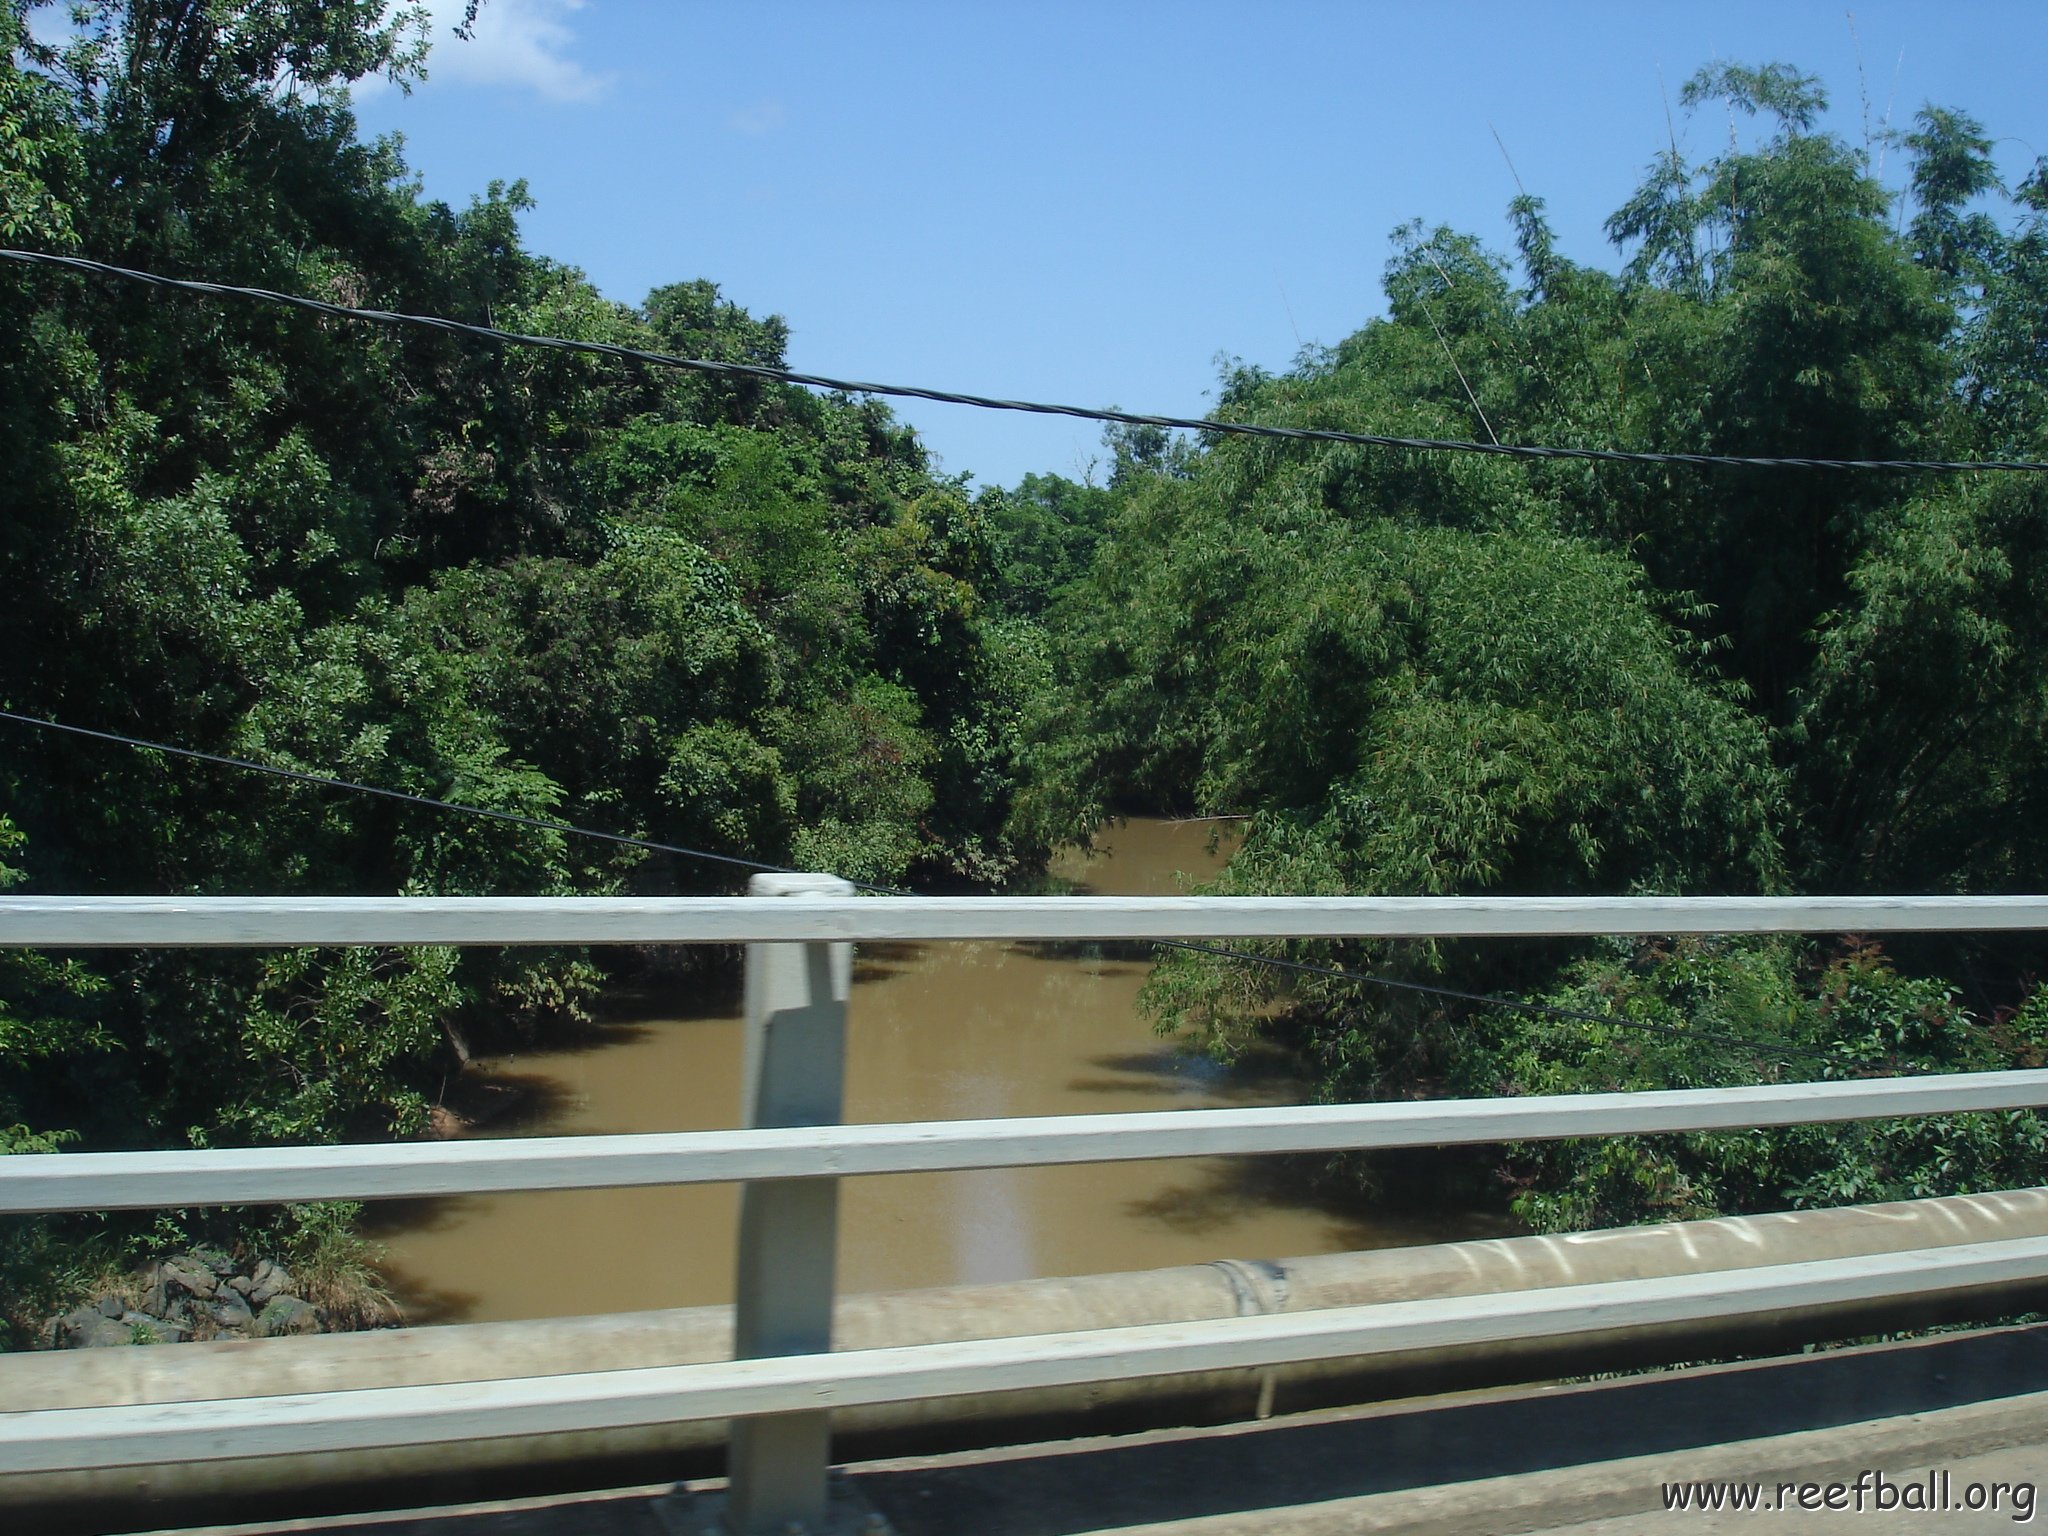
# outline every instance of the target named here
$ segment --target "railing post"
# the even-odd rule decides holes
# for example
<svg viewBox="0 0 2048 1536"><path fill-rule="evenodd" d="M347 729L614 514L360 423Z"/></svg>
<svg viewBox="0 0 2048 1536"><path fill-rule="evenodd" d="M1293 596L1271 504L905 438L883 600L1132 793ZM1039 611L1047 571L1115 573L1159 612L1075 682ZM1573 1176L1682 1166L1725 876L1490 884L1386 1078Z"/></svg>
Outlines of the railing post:
<svg viewBox="0 0 2048 1536"><path fill-rule="evenodd" d="M844 1033L852 948L848 942L750 943L745 960L745 1068L742 1123L749 1128L840 1124L843 1117ZM741 1193L735 1309L735 1358L822 1353L831 1349L839 1180L821 1177L747 1184ZM793 1526L822 1533L827 1512L830 1414L823 1410L753 1417L735 1422L731 1439L727 1519L737 1536L783 1536ZM750 879L750 895L801 897L852 895L848 882L830 876L761 874Z"/></svg>

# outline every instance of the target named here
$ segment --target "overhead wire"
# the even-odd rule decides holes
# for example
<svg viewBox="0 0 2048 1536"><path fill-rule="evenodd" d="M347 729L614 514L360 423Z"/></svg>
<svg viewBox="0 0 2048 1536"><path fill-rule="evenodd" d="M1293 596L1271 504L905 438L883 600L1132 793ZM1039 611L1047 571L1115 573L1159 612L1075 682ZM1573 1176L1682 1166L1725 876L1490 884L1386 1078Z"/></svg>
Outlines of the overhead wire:
<svg viewBox="0 0 2048 1536"><path fill-rule="evenodd" d="M1457 1000L1490 1008L1498 1008L1561 1020L1610 1026L1692 1042L1717 1044L1774 1056L1812 1059L1838 1065L1839 1059L1831 1053L1799 1046L1774 1044L1733 1035L1641 1020L1618 1014L1603 1014L1356 971L1350 969L1297 961L1193 941L1160 939L1149 941L1162 946L1239 961L1254 962L1275 969Z"/></svg>
<svg viewBox="0 0 2048 1536"><path fill-rule="evenodd" d="M54 731L186 759L268 775L300 783L370 795L431 809L460 813L528 828L569 834L644 850L691 858L759 872L797 874L806 872L757 860L580 826L562 821L447 800L221 754L217 754L113 732L98 730L0 709L0 721ZM878 892L885 888L861 886Z"/></svg>
<svg viewBox="0 0 2048 1536"><path fill-rule="evenodd" d="M683 356L582 339L517 332L443 317L350 306L274 290L169 276L78 257L0 247L0 259L106 277L207 297L245 299L357 322L441 331L500 344L567 351L689 372L748 378L844 393L919 399L974 407L1238 436L1341 443L1413 451L1468 452L1527 459L1570 459L1643 464L1932 472L2048 472L2048 461L1852 460L1645 452L1399 436L1182 417L1016 400L922 387L849 380L762 365ZM802 874L789 866L427 796L0 710L0 720L339 790L758 872ZM1827 1053L1507 998L1189 941L1159 939L1154 945L1266 967L1544 1016L1780 1055L1834 1061ZM849 880L856 889L879 895L907 895L899 888Z"/></svg>
<svg viewBox="0 0 2048 1536"><path fill-rule="evenodd" d="M667 354L613 343L517 332L444 317L349 306L268 289L174 277L73 256L0 247L0 259L118 279L212 298L234 298L298 309L337 319L458 334L500 344L582 353L675 370L754 379L843 393L914 399L985 409L1067 417L1125 425L1154 426L1213 435L1347 444L1409 451L1474 453L1529 460L1566 459L1633 464L1922 473L2048 473L2048 461L2002 460L1846 459L1637 451L1412 437L1153 414L1008 399L933 388L843 379L771 366Z"/></svg>
<svg viewBox="0 0 2048 1536"><path fill-rule="evenodd" d="M605 831L568 822L433 797L247 759L0 709L0 721L238 770L249 771L307 785L374 796L429 809L465 815L765 873L800 874L810 872L751 858ZM1289 959L1197 941L1150 938L1152 945L1281 970L1383 988L1442 997L1481 1006L1625 1029L1671 1038L1725 1045L1763 1054L1836 1062L1829 1053L1637 1020L1621 1014L1605 1015ZM855 889L871 895L900 896L912 894L902 888L849 879Z"/></svg>

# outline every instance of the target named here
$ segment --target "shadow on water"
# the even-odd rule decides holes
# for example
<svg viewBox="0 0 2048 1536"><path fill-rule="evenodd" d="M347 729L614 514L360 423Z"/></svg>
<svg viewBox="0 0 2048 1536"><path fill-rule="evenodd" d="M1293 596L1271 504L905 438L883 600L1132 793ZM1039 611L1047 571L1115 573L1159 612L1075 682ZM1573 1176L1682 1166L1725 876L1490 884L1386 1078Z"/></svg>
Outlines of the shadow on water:
<svg viewBox="0 0 2048 1536"><path fill-rule="evenodd" d="M864 940L858 945L856 953L863 959L893 965L903 965L916 961L926 953L930 946L917 941L882 941Z"/></svg>
<svg viewBox="0 0 2048 1536"><path fill-rule="evenodd" d="M575 1056L643 1043L650 1037L652 1027L644 1021L614 1020L598 1020L572 1028L549 1038L545 1050L546 1054ZM485 1065L493 1079L504 1080L505 1075L498 1067L518 1060L516 1051L492 1056Z"/></svg>
<svg viewBox="0 0 2048 1536"><path fill-rule="evenodd" d="M1187 1166L1188 1176L1142 1198L1127 1202L1124 1208L1133 1219L1160 1223L1178 1232L1198 1235L1221 1231L1254 1212L1278 1208L1307 1213L1330 1223L1329 1243L1333 1248L1354 1249L1388 1245L1389 1235L1379 1213L1370 1213L1362 1194L1332 1191L1321 1178L1320 1159L1274 1157L1214 1159Z"/></svg>
<svg viewBox="0 0 2048 1536"><path fill-rule="evenodd" d="M857 986L870 986L918 972L930 946L910 941L864 941L855 947L851 982Z"/></svg>
<svg viewBox="0 0 2048 1536"><path fill-rule="evenodd" d="M469 1321L481 1299L477 1292L449 1287L422 1277L386 1258L377 1263L384 1285L398 1301L407 1326L424 1326ZM362 1223L363 1236L378 1244L393 1234L445 1231L458 1227L478 1209L475 1197L451 1195L379 1202L366 1209Z"/></svg>
<svg viewBox="0 0 2048 1536"><path fill-rule="evenodd" d="M563 1080L546 1074L513 1072L494 1062L475 1078L455 1085L442 1106L465 1119L464 1136L494 1138L546 1133L575 1097ZM373 1202L367 1206L361 1219L362 1235L380 1246L391 1236L456 1231L485 1207L478 1196L452 1194ZM398 1301L408 1326L469 1321L480 1299L478 1292L445 1286L421 1277L386 1255L376 1264L385 1286ZM571 1055L635 1042L649 1032L644 1026L597 1024L588 1029L589 1038L561 1044L559 1051Z"/></svg>
<svg viewBox="0 0 2048 1536"><path fill-rule="evenodd" d="M1004 944L1004 955L1065 964L1076 962L1122 968L1105 970L1104 974L1126 974L1129 967L1149 967L1157 956L1159 947L1146 940L1018 940Z"/></svg>
<svg viewBox="0 0 2048 1536"><path fill-rule="evenodd" d="M1179 1232L1198 1236L1223 1231L1253 1213L1286 1210L1328 1222L1326 1251L1350 1251L1517 1235L1528 1230L1510 1217L1477 1210L1447 1210L1434 1202L1395 1203L1332 1171L1327 1158L1312 1154L1208 1159L1187 1167L1188 1176L1124 1207L1132 1219L1159 1223Z"/></svg>
<svg viewBox="0 0 2048 1536"><path fill-rule="evenodd" d="M567 1084L554 1075L509 1070L513 1057L485 1063L481 1072L449 1082L440 1107L459 1117L458 1134L490 1136L533 1133L553 1122L574 1098ZM564 1050L568 1054L603 1048L596 1044ZM640 1032L628 1031L629 1039Z"/></svg>
<svg viewBox="0 0 2048 1536"><path fill-rule="evenodd" d="M363 1229L372 1240L396 1230L433 1233L454 1229L473 1216L480 1205L477 1196L450 1194L417 1197L380 1202L366 1214Z"/></svg>
<svg viewBox="0 0 2048 1536"><path fill-rule="evenodd" d="M442 1287L428 1282L397 1266L386 1263L379 1267L385 1284L394 1299L406 1327L427 1327L464 1323L472 1320L481 1299L479 1293Z"/></svg>
<svg viewBox="0 0 2048 1536"><path fill-rule="evenodd" d="M1201 1096L1219 1106L1269 1105L1285 1103L1302 1092L1298 1065L1278 1050L1249 1053L1237 1062L1226 1064L1168 1042L1151 1052L1100 1055L1089 1058L1087 1065L1109 1075L1076 1077L1064 1083L1068 1092L1088 1094L1136 1094L1164 1097Z"/></svg>
<svg viewBox="0 0 2048 1536"><path fill-rule="evenodd" d="M406 1327L427 1327L463 1323L471 1320L480 1300L479 1293L438 1288L409 1277L403 1270L387 1267L385 1272L388 1287L394 1296L402 1296L404 1300L395 1303Z"/></svg>
<svg viewBox="0 0 2048 1536"><path fill-rule="evenodd" d="M697 946L688 961L679 964L650 951L639 951L639 958L648 969L630 980L612 980L591 1008L599 1023L631 1023L651 1018L736 1016L742 1005L743 980L738 960L743 947L735 946ZM723 967L713 967L705 952L727 956Z"/></svg>

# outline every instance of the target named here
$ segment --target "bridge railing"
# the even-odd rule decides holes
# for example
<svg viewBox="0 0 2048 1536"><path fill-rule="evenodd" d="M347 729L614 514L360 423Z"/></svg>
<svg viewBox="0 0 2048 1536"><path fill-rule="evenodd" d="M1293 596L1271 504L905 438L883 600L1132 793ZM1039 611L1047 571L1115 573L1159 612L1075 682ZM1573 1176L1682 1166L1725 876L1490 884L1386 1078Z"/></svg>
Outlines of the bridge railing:
<svg viewBox="0 0 2048 1536"><path fill-rule="evenodd" d="M0 1412L0 1476L648 1425L688 1418L732 1418L730 1523L743 1534L822 1526L832 1408L1577 1334L2039 1280L2048 1277L2048 1237L1707 1273L1276 1315L840 1352L830 1350L839 1179L866 1174L1161 1158L1428 1146L1758 1127L2048 1105L2048 1071L2012 1071L1659 1092L852 1125L838 1123L853 941L1635 935L2029 930L2048 927L2048 898L863 898L830 877L763 875L738 898L0 898L0 945L43 947L746 943L745 1125L735 1131L256 1149L0 1157L0 1215L727 1181L742 1182L734 1361L208 1402Z"/></svg>

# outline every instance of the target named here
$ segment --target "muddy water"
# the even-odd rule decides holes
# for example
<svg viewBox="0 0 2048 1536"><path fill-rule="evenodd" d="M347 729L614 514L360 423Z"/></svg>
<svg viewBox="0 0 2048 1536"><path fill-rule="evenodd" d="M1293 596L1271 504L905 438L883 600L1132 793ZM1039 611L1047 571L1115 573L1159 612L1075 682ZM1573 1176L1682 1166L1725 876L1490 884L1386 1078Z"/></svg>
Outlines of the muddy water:
<svg viewBox="0 0 2048 1536"><path fill-rule="evenodd" d="M1281 1071L1229 1073L1179 1055L1153 1035L1135 1002L1148 965L1139 956L997 943L861 946L849 1012L847 1120L894 1121L1302 1102L1303 1086ZM1471 1235L1485 1225L1476 1219L1388 1220L1313 1196L1296 1169L1268 1159L1215 1159L863 1178L842 1186L841 1289L859 1291L1163 1266L1232 1257L1279 1257ZM440 1200L379 1213L387 1280L416 1321L498 1320L722 1302L732 1295L737 1194L728 1186L524 1194ZM680 996L669 1014L603 1028L584 1047L487 1063L487 1071L528 1091L536 1110L508 1129L516 1135L716 1129L738 1124L742 1035L736 999L710 1005ZM1088 893L1170 894L1218 868L1212 824L1134 821L1112 829L1095 857L1060 870Z"/></svg>

